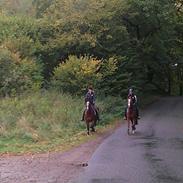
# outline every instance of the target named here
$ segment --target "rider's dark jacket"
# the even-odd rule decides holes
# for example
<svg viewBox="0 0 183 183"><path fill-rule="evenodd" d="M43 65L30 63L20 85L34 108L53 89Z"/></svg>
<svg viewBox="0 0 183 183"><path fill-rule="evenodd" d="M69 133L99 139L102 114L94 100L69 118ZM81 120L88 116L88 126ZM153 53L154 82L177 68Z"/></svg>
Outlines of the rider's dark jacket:
<svg viewBox="0 0 183 183"><path fill-rule="evenodd" d="M95 103L95 93L92 91L91 93L89 92L88 91L85 97L85 104L88 100L93 106Z"/></svg>

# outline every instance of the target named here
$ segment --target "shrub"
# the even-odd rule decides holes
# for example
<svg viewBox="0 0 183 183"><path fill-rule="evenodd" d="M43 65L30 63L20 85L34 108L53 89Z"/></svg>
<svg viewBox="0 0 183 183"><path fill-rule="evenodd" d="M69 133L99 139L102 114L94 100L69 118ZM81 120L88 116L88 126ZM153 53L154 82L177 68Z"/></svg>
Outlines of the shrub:
<svg viewBox="0 0 183 183"><path fill-rule="evenodd" d="M94 85L101 80L101 75L98 71L100 67L101 63L101 61L94 58L88 56L84 56L79 58L75 56L69 56L68 60L67 60L59 65L54 71L54 75L52 78L52 85L58 89L63 90L61 91L72 93L79 94L87 88L85 87L89 84L94 84Z"/></svg>
<svg viewBox="0 0 183 183"><path fill-rule="evenodd" d="M117 66L117 61L116 59L112 57L107 60L101 60L88 56L83 56L79 58L75 56L69 56L69 57L66 61L62 63L56 68L55 68L51 83L54 87L62 91L71 93L72 94L80 94L84 92L89 84L94 85L97 90L98 87L98 89L105 85L106 80L110 80L112 75L116 72Z"/></svg>
<svg viewBox="0 0 183 183"><path fill-rule="evenodd" d="M33 60L27 58L21 59L20 55L17 51L16 53L12 52L6 48L1 47L0 50L0 94L5 96L6 95L12 95L19 94L27 90L36 90L40 88L42 82L41 69L40 65L39 65Z"/></svg>

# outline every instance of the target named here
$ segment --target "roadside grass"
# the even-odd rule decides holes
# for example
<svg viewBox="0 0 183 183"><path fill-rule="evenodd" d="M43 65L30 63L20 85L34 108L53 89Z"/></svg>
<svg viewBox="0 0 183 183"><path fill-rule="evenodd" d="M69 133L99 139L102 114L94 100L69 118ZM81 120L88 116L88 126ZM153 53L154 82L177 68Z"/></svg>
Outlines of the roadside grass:
<svg viewBox="0 0 183 183"><path fill-rule="evenodd" d="M99 132L105 131L105 129L112 128L116 123L115 119L121 118L124 110L124 102L122 99L115 97L109 97L102 99L98 99L97 104L100 110L101 118L102 119L97 126L97 131L96 135L86 136L86 127L84 122L80 121L84 107L83 98L66 94L63 94L53 91L31 94L19 97L0 99L0 153L5 154L9 153L14 154L35 153L59 150L59 151L64 150L96 137Z"/></svg>
<svg viewBox="0 0 183 183"><path fill-rule="evenodd" d="M80 121L84 107L83 98L66 94L62 94L54 91L49 91L42 93L37 93L11 98L4 98L0 100L0 154L14 154L37 153L41 153L51 151L63 151L95 138L99 135L120 123L119 121L123 116L124 109L126 105L126 101L118 97L107 97L98 99L96 103L100 110L100 117L102 120L97 125L97 132L89 136L86 135L86 126L84 122ZM157 100L160 96L150 95L140 97L140 108L142 109L146 106Z"/></svg>

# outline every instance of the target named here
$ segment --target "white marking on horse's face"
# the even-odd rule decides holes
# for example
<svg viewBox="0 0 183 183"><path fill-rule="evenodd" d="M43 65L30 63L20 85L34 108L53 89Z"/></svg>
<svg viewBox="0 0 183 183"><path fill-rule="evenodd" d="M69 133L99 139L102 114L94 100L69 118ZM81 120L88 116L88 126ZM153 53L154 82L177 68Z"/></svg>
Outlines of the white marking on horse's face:
<svg viewBox="0 0 183 183"><path fill-rule="evenodd" d="M89 100L88 102L87 100L86 105L87 111L89 108Z"/></svg>
<svg viewBox="0 0 183 183"><path fill-rule="evenodd" d="M128 99L128 107L130 107L131 99Z"/></svg>

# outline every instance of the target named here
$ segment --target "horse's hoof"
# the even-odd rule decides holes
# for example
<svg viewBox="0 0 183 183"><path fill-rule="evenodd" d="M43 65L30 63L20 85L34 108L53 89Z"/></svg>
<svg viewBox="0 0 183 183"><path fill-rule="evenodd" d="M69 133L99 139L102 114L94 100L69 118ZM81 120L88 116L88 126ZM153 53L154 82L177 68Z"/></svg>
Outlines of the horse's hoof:
<svg viewBox="0 0 183 183"><path fill-rule="evenodd" d="M135 134L135 130L132 130L132 134Z"/></svg>

